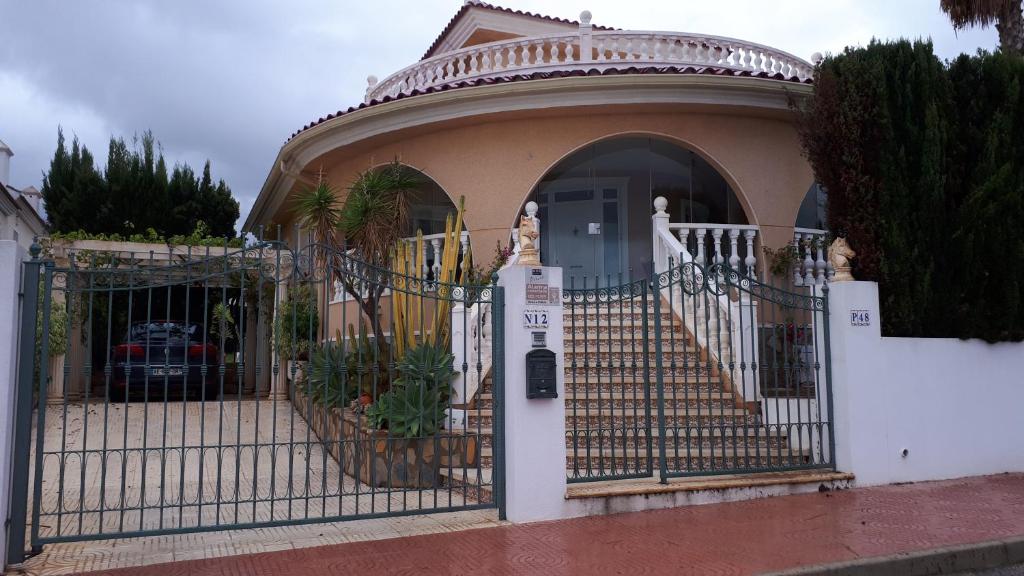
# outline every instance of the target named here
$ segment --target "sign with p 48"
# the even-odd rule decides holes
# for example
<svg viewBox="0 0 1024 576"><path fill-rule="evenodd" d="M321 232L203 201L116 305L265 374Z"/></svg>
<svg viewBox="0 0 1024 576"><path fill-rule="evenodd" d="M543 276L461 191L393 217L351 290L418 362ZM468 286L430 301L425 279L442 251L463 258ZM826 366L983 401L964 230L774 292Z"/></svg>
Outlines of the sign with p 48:
<svg viewBox="0 0 1024 576"><path fill-rule="evenodd" d="M850 326L871 326L871 316L869 310L857 309L850 309Z"/></svg>

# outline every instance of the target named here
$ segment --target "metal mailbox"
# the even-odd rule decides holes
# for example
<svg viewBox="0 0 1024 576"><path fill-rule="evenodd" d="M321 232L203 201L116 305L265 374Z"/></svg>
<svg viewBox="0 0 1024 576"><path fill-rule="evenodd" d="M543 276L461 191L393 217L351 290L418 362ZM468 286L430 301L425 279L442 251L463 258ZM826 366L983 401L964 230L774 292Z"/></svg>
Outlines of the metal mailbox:
<svg viewBox="0 0 1024 576"><path fill-rule="evenodd" d="M526 353L526 373L527 381L526 394L528 399L557 398L557 373L556 354L548 349L536 349Z"/></svg>

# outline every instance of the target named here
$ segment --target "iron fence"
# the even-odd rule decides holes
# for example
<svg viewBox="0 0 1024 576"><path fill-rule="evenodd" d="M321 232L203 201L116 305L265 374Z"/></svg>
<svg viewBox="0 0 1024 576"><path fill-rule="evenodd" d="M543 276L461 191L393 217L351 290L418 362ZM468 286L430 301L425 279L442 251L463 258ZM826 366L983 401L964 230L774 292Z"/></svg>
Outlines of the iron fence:
<svg viewBox="0 0 1024 576"><path fill-rule="evenodd" d="M566 346L567 475L570 482L652 476L656 468L662 480L675 476L746 473L834 467L826 285L807 287L800 293L776 288L720 263L706 268L688 261L652 276L649 281L576 287L565 290Z"/></svg>
<svg viewBox="0 0 1024 576"><path fill-rule="evenodd" d="M424 277L421 265L377 267L355 259L351 252L317 244L293 251L279 242L259 242L241 249L208 248L171 255L71 253L63 263L35 258L26 263L15 460L15 504L9 541L15 562L26 542L36 551L45 543L495 507L501 505L503 420L502 289L496 286L446 283ZM468 381L481 382L487 406L466 404ZM64 328L55 356L53 335L58 323ZM338 282L349 298L336 298Z"/></svg>

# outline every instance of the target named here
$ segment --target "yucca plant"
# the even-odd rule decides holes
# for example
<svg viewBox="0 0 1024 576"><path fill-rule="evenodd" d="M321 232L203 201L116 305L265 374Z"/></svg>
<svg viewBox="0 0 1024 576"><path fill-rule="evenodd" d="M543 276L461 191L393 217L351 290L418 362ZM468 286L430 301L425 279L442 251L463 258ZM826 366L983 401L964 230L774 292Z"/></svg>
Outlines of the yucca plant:
<svg viewBox="0 0 1024 576"><path fill-rule="evenodd" d="M446 350L451 344L450 313L452 302L450 287L462 280L456 276L459 270L458 258L465 208L464 198L460 197L457 211L454 218L449 215L446 220L443 242L443 258L434 281L438 287L438 294L433 299L433 318L429 321L423 317L428 307L424 303L426 288L427 280L424 275L425 255L422 234L417 234L415 245L399 240L395 245L391 265L398 288L392 293L392 315L394 326L393 339L396 357L402 357L419 342L434 345ZM471 255L468 250L463 256L465 269L471 269Z"/></svg>

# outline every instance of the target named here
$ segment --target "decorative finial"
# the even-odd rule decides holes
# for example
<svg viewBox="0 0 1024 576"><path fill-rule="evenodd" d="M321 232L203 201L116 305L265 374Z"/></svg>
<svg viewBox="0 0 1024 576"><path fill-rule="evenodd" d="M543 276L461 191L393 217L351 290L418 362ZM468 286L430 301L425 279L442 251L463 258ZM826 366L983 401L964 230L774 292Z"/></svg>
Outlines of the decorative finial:
<svg viewBox="0 0 1024 576"><path fill-rule="evenodd" d="M820 52L816 52L811 55L811 62L816 66L820 64L823 60L823 56Z"/></svg>
<svg viewBox="0 0 1024 576"><path fill-rule="evenodd" d="M372 88L377 85L378 81L378 78L374 75L369 75L367 78L367 83L369 88Z"/></svg>
<svg viewBox="0 0 1024 576"><path fill-rule="evenodd" d="M592 14L589 10L585 10L580 13L580 21L582 25L587 26L591 25Z"/></svg>
<svg viewBox="0 0 1024 576"><path fill-rule="evenodd" d="M38 235L33 237L33 242L30 247L29 250L32 260L38 260L40 255L42 251L42 247L39 243L39 239Z"/></svg>
<svg viewBox="0 0 1024 576"><path fill-rule="evenodd" d="M525 211L528 216L532 218L535 217L539 209L539 207L537 203L533 201L529 201L525 206Z"/></svg>
<svg viewBox="0 0 1024 576"><path fill-rule="evenodd" d="M668 203L666 198L662 196L657 196L654 201L654 206L658 214L665 213Z"/></svg>

